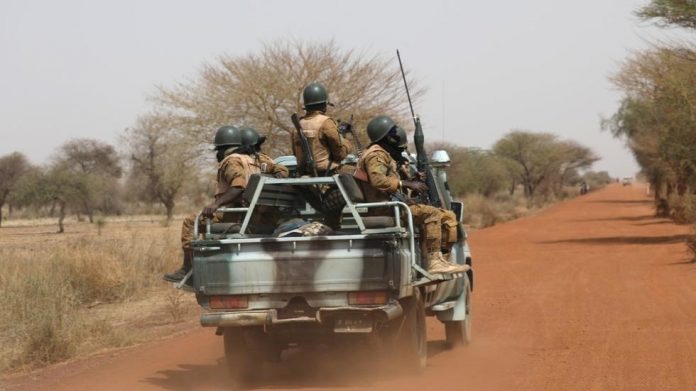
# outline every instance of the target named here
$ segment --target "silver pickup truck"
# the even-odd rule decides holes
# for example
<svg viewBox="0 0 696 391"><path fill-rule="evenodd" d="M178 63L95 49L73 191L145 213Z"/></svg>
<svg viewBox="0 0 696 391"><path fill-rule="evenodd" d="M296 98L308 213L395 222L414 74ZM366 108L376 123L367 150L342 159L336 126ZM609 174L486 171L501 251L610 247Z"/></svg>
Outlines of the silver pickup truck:
<svg viewBox="0 0 696 391"><path fill-rule="evenodd" d="M340 174L332 177L279 179L260 175L253 176L244 195L248 207L220 209L225 213L238 213L240 223L209 223L195 227L193 249L193 286L198 302L206 310L200 319L203 326L217 328L217 334L223 336L226 359L231 369L241 378L252 375L264 361L278 361L284 349L305 345L330 344L359 335L380 340L385 349L399 354L414 369L424 368L427 358L426 316L434 316L444 324L448 344L452 346L467 344L471 337L470 297L473 285L473 270L454 275L430 275L421 253L418 227L414 226L408 206L400 201L366 203L360 188L351 175ZM255 213L267 213L271 207L276 215L295 216L306 222L323 221L322 208L310 195L317 194L317 188L339 192L344 204L341 228L323 236L283 235L264 234L255 229L253 221L264 221L263 216L253 218ZM463 212L462 204L452 200L447 185L446 170L450 160L445 151L437 151L432 160L443 205L454 210L460 220ZM457 263L471 266L472 260L464 227L460 222L458 241L452 250L452 257ZM391 211L390 215L373 216L368 212L376 207Z"/></svg>

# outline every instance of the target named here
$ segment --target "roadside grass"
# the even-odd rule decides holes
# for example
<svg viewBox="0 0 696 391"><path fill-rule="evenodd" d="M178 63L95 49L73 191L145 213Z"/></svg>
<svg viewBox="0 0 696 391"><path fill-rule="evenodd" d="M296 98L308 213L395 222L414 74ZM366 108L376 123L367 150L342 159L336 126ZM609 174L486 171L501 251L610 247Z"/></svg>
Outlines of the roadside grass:
<svg viewBox="0 0 696 391"><path fill-rule="evenodd" d="M126 346L140 339L136 325L155 313L164 318L154 322L160 324L181 322L195 306L189 305L193 299L170 299L171 288L161 281L162 273L176 268L180 263L179 234L178 223L164 226L158 222L111 222L100 224L76 223L66 226L66 235L48 234L38 227L1 228L0 233L0 328L0 372L35 368L106 348ZM149 306L138 312L123 310L134 302L151 300Z"/></svg>
<svg viewBox="0 0 696 391"><path fill-rule="evenodd" d="M519 190L513 196L506 192L502 192L489 197L478 194L474 194L466 195L462 200L464 204L464 223L469 226L476 229L488 227L500 223L520 218L534 213L563 199L572 198L579 195L579 190L574 187L568 187L563 189L560 199L536 197L529 201Z"/></svg>

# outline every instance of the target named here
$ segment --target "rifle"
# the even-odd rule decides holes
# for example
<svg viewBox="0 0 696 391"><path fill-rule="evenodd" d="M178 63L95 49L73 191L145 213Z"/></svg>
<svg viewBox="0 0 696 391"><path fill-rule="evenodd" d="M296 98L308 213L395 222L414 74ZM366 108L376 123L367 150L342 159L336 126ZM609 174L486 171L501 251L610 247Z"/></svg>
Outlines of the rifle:
<svg viewBox="0 0 696 391"><path fill-rule="evenodd" d="M291 116L291 120L296 130L300 140L302 149L304 155L305 161L305 167L302 168L304 172L312 173L314 177L318 177L318 174L312 150L306 137L302 130L297 113L293 113Z"/></svg>
<svg viewBox="0 0 696 391"><path fill-rule="evenodd" d="M416 149L417 159L417 171L425 173L425 182L428 188L427 194L422 195L426 196L425 203L437 207L441 207L442 205L436 181L428 160L424 146L424 135L419 117L415 115L407 83L399 51L397 48L397 55L401 72L405 87L411 113L414 123L415 128L414 135L414 142Z"/></svg>

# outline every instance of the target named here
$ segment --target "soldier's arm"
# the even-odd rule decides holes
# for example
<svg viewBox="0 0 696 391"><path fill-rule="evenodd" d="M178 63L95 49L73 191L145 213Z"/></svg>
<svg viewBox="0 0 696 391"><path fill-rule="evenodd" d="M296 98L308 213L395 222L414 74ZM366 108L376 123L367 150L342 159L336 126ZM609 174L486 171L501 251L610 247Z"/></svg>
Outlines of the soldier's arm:
<svg viewBox="0 0 696 391"><path fill-rule="evenodd" d="M366 159L365 165L370 185L374 187L378 190L385 193L390 194L394 193L398 190L400 181L396 177L388 176L390 169L389 157L379 153L374 153Z"/></svg>
<svg viewBox="0 0 696 391"><path fill-rule="evenodd" d="M320 131L323 135L326 141L331 154L332 160L337 161L343 160L352 150L352 145L350 141L342 137L334 120L328 119L321 125Z"/></svg>
<svg viewBox="0 0 696 391"><path fill-rule="evenodd" d="M226 161L220 169L222 177L219 179L223 180L230 185L226 192L216 197L215 201L204 208L202 212L204 216L212 216L214 211L224 205L230 204L239 198L242 194L247 184L247 179L243 176L244 168L241 162L240 162L233 159Z"/></svg>
<svg viewBox="0 0 696 391"><path fill-rule="evenodd" d="M289 175L289 170L284 166L276 163L267 155L263 154L259 154L259 159L261 163L265 163L267 167L267 173L279 178L287 178Z"/></svg>

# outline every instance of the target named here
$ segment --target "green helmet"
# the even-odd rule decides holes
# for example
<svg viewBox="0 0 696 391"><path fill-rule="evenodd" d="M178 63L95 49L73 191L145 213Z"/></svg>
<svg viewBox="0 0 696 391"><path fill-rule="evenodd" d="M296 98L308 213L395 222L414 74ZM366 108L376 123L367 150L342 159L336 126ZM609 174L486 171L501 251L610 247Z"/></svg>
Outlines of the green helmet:
<svg viewBox="0 0 696 391"><path fill-rule="evenodd" d="M241 133L239 129L233 126L223 126L218 129L215 135L214 141L215 149L226 146L238 146L242 144Z"/></svg>
<svg viewBox="0 0 696 391"><path fill-rule="evenodd" d="M408 146L408 140L406 131L402 128L402 127L398 126L396 127L397 135L399 138L399 143L398 147L406 149Z"/></svg>
<svg viewBox="0 0 696 391"><path fill-rule="evenodd" d="M374 118L368 123L367 128L367 134L369 138L373 143L377 142L387 135L391 129L397 127L396 123L389 117L385 115L381 115Z"/></svg>
<svg viewBox="0 0 696 391"><path fill-rule="evenodd" d="M252 128L248 127L246 128L242 128L240 132L241 134L241 145L246 146L256 145L259 141L261 137L257 131Z"/></svg>
<svg viewBox="0 0 696 391"><path fill-rule="evenodd" d="M329 98L328 93L326 89L322 84L315 82L309 84L304 88L303 93L303 102L305 107L323 104L329 104Z"/></svg>

